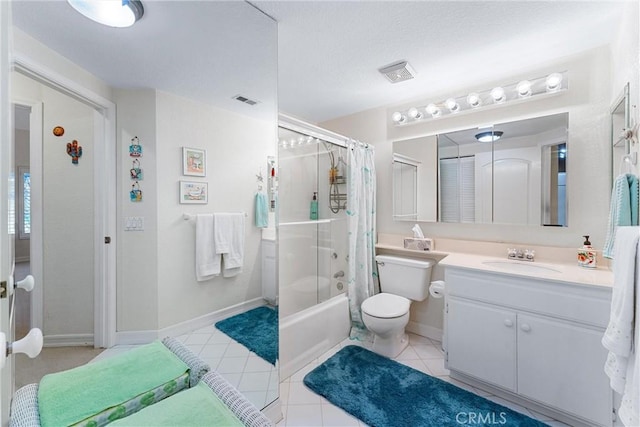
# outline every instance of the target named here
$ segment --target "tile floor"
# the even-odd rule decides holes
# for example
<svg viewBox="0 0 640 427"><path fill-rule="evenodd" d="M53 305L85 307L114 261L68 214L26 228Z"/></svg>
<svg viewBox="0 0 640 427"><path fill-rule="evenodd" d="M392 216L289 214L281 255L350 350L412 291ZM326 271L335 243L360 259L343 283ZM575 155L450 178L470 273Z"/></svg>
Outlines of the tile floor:
<svg viewBox="0 0 640 427"><path fill-rule="evenodd" d="M309 390L302 382L305 375L345 346L360 344L347 339L324 354L290 377L282 380L280 387L280 397L284 419L278 423L276 427L296 427L329 426L351 427L366 426L366 424L333 405L325 399ZM444 357L440 343L417 335L410 334L410 345L394 360L428 374L442 379L514 410L525 414L554 427L569 427L563 423L465 384L449 377L449 371L444 368Z"/></svg>
<svg viewBox="0 0 640 427"><path fill-rule="evenodd" d="M277 398L278 386L278 372L276 368L234 340L211 325L181 336L176 337L202 359L221 374L240 391L258 408L262 408ZM104 358L137 347L134 345L123 345L113 347L105 351L93 360Z"/></svg>

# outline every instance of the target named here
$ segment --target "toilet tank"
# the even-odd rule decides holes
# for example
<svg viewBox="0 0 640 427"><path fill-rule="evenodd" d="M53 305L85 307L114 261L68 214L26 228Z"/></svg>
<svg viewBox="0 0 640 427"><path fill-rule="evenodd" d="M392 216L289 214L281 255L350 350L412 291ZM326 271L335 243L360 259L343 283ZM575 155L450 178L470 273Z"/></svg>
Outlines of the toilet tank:
<svg viewBox="0 0 640 427"><path fill-rule="evenodd" d="M415 301L423 301L428 297L431 274L431 270L435 262L431 260L419 260L388 255L377 255L375 259L378 265L378 269L381 292L388 293L405 297Z"/></svg>

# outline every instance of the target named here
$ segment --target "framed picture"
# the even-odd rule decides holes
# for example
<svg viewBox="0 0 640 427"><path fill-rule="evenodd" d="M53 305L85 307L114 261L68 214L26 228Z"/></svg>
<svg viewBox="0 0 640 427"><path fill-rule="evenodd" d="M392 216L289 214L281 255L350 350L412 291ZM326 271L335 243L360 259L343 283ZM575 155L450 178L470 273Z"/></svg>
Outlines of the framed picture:
<svg viewBox="0 0 640 427"><path fill-rule="evenodd" d="M179 204L208 204L208 183L204 182L180 181L179 184L180 188L179 193Z"/></svg>
<svg viewBox="0 0 640 427"><path fill-rule="evenodd" d="M193 148L183 147L183 175L188 176L198 176L202 177L206 176L206 150Z"/></svg>

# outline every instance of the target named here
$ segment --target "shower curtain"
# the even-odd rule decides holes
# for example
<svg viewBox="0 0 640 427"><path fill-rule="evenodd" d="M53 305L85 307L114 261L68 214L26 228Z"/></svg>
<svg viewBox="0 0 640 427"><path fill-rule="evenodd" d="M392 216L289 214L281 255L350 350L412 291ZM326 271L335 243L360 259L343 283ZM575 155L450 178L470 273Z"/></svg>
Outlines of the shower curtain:
<svg viewBox="0 0 640 427"><path fill-rule="evenodd" d="M366 328L362 320L361 305L364 300L373 294L377 275L374 256L376 211L376 179L373 148L354 141L348 141L349 164L347 209L349 233L348 294L352 325L350 338L362 341L366 340L370 341L372 336Z"/></svg>

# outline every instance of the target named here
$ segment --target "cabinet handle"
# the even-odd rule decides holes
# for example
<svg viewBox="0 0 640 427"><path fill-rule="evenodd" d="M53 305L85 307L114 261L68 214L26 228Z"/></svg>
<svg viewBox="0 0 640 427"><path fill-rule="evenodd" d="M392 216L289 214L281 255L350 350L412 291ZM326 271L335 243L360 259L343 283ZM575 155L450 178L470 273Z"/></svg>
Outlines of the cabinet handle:
<svg viewBox="0 0 640 427"><path fill-rule="evenodd" d="M512 327L513 325L513 321L510 319L505 319L504 322L503 322L506 327Z"/></svg>
<svg viewBox="0 0 640 427"><path fill-rule="evenodd" d="M530 325L529 325L525 323L524 322L521 326L521 330L525 332L530 332L531 330L531 329Z"/></svg>

